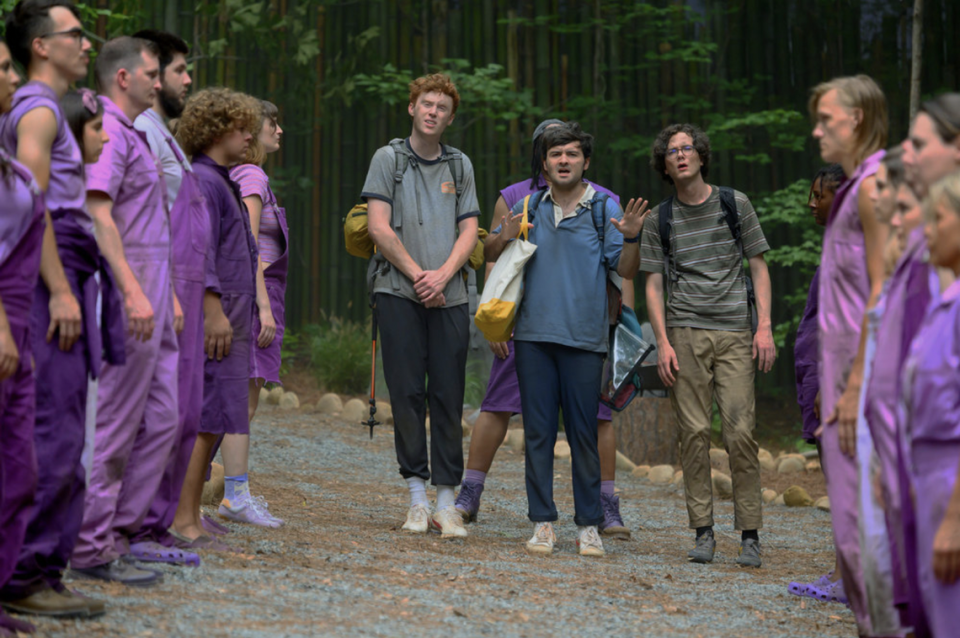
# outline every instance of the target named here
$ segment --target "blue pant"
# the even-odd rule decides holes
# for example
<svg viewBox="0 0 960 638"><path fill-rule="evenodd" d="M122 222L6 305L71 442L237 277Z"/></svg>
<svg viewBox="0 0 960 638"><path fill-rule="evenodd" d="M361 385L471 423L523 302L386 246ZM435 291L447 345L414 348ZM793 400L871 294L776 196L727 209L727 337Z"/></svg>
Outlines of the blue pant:
<svg viewBox="0 0 960 638"><path fill-rule="evenodd" d="M566 437L571 449L572 476L576 524L580 526L597 525L603 520L600 499L601 478L597 436L597 418L601 381L603 354L551 343L515 341L516 363L519 381L526 443L526 485L530 520L534 522L553 522L559 518L553 498L553 477L554 451L559 425L559 412L562 406Z"/></svg>

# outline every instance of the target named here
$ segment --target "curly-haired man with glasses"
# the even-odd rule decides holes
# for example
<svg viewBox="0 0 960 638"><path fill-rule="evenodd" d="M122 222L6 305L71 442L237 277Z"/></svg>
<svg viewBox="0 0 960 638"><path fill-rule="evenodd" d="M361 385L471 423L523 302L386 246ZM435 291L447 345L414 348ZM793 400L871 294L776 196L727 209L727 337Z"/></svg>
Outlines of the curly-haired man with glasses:
<svg viewBox="0 0 960 638"><path fill-rule="evenodd" d="M755 422L754 371L751 359L758 359L758 368L768 373L776 356L770 321L771 284L763 254L769 249L752 206L744 193L706 183L711 158L708 135L692 124L674 124L661 131L653 145L651 164L676 193L655 208L645 221L641 242L641 270L646 272L646 300L658 347L658 372L670 394L678 425L682 468L690 527L696 529L696 547L687 554L691 562L711 563L715 550L712 485L709 453L713 403L715 399L721 416L723 440L730 459L734 495L735 527L743 532L737 564L759 568L761 561L758 531L762 524L758 446L753 437ZM742 263L746 256L755 289L756 325L752 327L751 288Z"/></svg>

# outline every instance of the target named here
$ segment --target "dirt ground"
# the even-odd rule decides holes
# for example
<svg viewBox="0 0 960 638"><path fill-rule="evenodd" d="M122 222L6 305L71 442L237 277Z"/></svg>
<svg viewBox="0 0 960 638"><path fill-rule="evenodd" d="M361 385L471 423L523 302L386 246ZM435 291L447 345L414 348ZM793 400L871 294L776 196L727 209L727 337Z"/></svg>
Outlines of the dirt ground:
<svg viewBox="0 0 960 638"><path fill-rule="evenodd" d="M560 513L558 551L551 557L532 557L523 550L532 528L526 517L522 455L502 448L489 476L478 523L469 527L470 537L461 541L441 540L437 534L410 536L399 531L406 511L406 487L397 472L391 428L380 425L371 441L366 428L314 413L283 412L275 406L264 406L253 424L251 478L254 492L265 495L272 512L288 521L279 531L236 525L226 539L244 552L238 554L204 553L200 568L163 567L165 582L147 590L79 581L72 584L85 593L109 600L109 614L92 621L36 621L39 637L215 637L262 638L280 636L592 636L773 637L857 635L851 614L845 607L791 596L786 590L790 580L810 581L833 566L829 515L812 508L765 507L764 566L759 570L742 570L734 564L738 538L732 529L732 503L717 502L718 555L713 565L688 564L685 553L693 543L680 490L628 476L618 477L623 517L633 532L632 542L606 541L607 557L584 559L575 552L569 460L556 462L556 497ZM823 493L822 476L818 472L799 479L815 498ZM765 475L765 485L782 490L787 484Z"/></svg>

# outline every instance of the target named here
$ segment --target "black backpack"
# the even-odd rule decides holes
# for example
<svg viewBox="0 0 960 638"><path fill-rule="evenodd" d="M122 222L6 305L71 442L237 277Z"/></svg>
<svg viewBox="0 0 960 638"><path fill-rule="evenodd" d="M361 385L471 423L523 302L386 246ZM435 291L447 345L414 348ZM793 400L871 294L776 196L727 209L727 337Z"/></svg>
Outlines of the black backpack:
<svg viewBox="0 0 960 638"><path fill-rule="evenodd" d="M724 219L740 252L740 260L741 274L744 280L751 320L751 331L756 334L758 320L756 306L756 299L752 279L743 267L743 251L740 218L733 188L728 187L719 187L719 195L721 207L724 213ZM671 252L670 234L673 223L672 208L674 197L670 195L659 204L659 231L664 263L664 276L668 281L668 286L677 283L679 278L677 273L675 256Z"/></svg>

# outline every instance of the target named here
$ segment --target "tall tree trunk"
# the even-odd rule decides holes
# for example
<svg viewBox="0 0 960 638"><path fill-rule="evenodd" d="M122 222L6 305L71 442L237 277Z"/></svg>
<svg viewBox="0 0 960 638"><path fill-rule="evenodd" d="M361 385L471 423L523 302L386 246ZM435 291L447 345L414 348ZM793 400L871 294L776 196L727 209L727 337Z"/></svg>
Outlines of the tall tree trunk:
<svg viewBox="0 0 960 638"><path fill-rule="evenodd" d="M914 0L913 22L912 33L912 59L910 93L910 120L912 121L918 112L920 99L922 52L923 24L923 0Z"/></svg>

